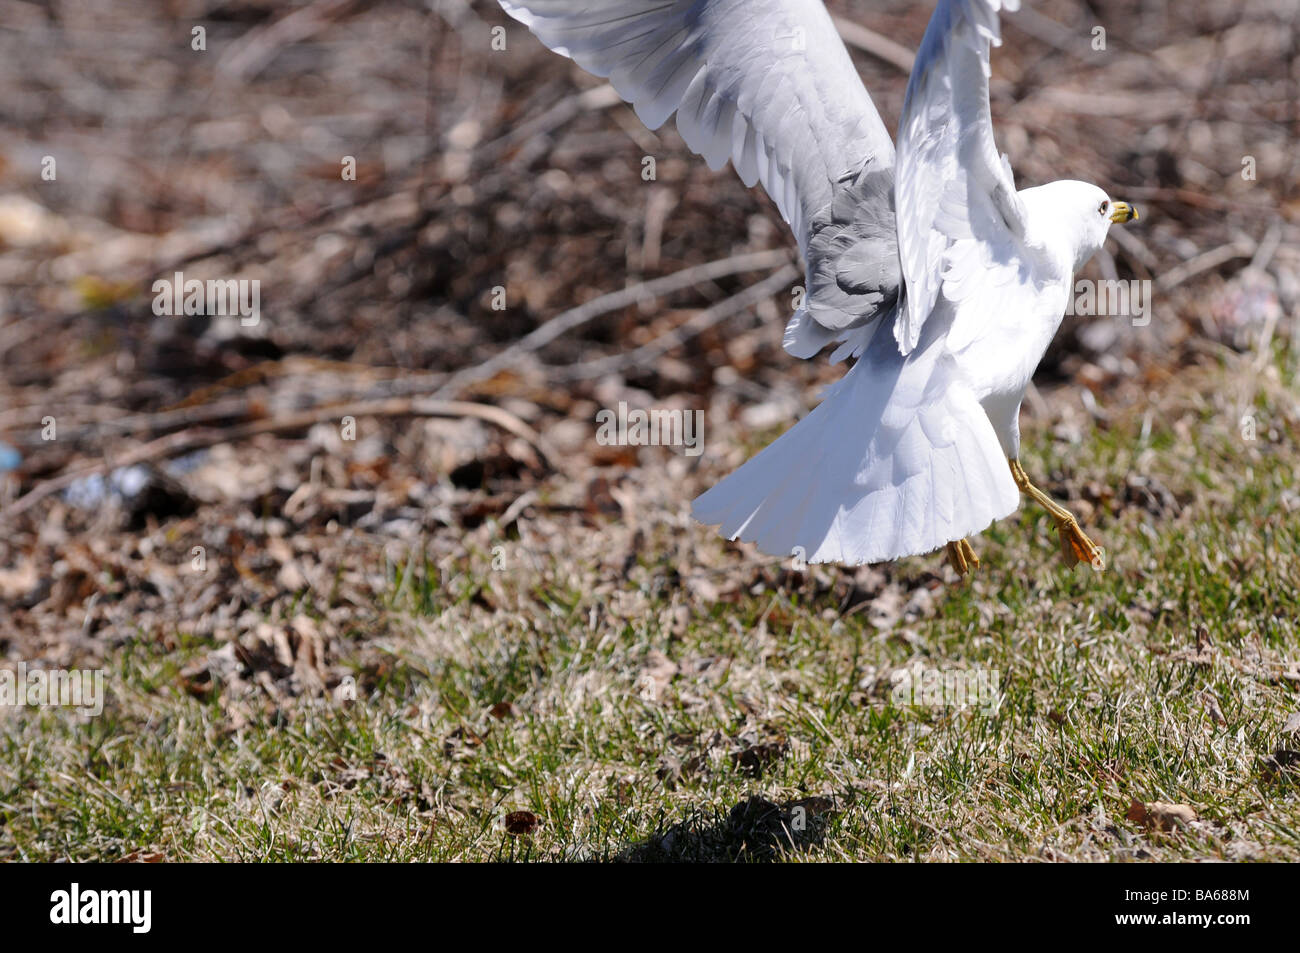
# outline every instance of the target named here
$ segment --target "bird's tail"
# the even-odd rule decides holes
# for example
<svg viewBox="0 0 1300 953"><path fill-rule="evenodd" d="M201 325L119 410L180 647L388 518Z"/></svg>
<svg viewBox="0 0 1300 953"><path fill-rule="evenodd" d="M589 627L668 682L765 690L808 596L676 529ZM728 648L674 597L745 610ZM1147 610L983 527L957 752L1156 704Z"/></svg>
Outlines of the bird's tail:
<svg viewBox="0 0 1300 953"><path fill-rule="evenodd" d="M927 552L980 531L1017 508L1018 492L992 425L976 398L936 347L902 358L894 348L869 349L805 419L693 503L693 515L704 524L718 524L724 537L752 541L768 555L801 557L810 562L871 563Z"/></svg>

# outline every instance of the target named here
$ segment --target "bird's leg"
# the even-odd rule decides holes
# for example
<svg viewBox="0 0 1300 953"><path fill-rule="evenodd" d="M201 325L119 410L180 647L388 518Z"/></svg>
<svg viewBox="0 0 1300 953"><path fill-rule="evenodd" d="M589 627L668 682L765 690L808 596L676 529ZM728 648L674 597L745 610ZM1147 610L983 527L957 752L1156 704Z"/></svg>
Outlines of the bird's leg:
<svg viewBox="0 0 1300 953"><path fill-rule="evenodd" d="M1013 458L1008 461L1013 477L1018 488L1044 507L1056 522L1061 544L1062 555L1068 566L1073 566L1082 561L1090 563L1094 569L1101 570L1105 568L1104 551L1091 540L1080 528L1074 515L1056 502L1047 494L1032 484L1018 460Z"/></svg>
<svg viewBox="0 0 1300 953"><path fill-rule="evenodd" d="M980 560L967 540L963 539L949 542L946 547L946 552L949 562L959 575L964 576L973 569L978 568L980 564Z"/></svg>

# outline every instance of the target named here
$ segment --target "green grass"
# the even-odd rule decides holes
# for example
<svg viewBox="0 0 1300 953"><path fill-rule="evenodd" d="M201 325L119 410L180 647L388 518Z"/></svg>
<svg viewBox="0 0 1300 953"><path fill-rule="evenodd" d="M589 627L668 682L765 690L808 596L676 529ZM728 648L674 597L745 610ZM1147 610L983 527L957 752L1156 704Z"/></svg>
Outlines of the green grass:
<svg viewBox="0 0 1300 953"><path fill-rule="evenodd" d="M1275 751L1300 747L1281 727L1300 706L1300 497L1295 395L1278 381L1259 389L1257 440L1242 440L1230 376L1216 371L1175 394L1153 396L1145 439L1142 414L1116 419L1073 445L1026 420L1025 467L1107 547L1107 571L1063 567L1049 520L1030 505L974 541L984 566L964 584L935 556L857 571L818 566L800 574L688 527L679 508L640 507L640 545L606 518L544 538L504 540L510 568L494 571L491 547L470 544L461 558L396 565L376 624L352 629L339 662L357 672L359 700L348 704L324 692L274 698L253 684L192 694L182 687L181 671L219 646L186 637L131 642L115 657L104 716L88 720L62 710L0 711L0 858L102 860L159 854L170 860L529 860L694 859L1069 860L1300 859L1300 788L1295 770L1272 766ZM997 709L896 704L890 675L906 667L997 672L1002 696ZM1169 832L1148 829L1126 816L1133 801L1189 804L1199 819ZM532 833L507 833L505 814L525 810L539 819Z"/></svg>

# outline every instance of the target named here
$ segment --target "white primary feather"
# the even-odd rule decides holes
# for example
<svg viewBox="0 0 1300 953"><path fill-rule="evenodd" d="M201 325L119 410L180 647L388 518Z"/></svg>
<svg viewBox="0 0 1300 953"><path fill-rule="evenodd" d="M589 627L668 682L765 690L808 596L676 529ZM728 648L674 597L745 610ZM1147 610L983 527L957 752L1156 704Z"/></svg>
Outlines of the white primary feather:
<svg viewBox="0 0 1300 953"><path fill-rule="evenodd" d="M904 355L916 346L924 323L936 304L941 287L943 258L953 240L972 239L986 243L994 261L1005 265L1024 255L1019 241L1025 231L1025 211L1016 193L1009 165L1000 159L993 139L989 102L990 46L1000 44L999 9L1018 10L1020 0L940 0L927 28L910 77L899 127L897 196L899 252L908 299L895 324L896 339Z"/></svg>

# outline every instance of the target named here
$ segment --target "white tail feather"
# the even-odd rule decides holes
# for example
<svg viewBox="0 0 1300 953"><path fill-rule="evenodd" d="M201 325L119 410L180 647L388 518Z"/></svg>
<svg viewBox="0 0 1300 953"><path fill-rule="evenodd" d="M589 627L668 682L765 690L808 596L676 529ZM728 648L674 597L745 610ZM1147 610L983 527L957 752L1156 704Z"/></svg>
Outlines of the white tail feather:
<svg viewBox="0 0 1300 953"><path fill-rule="evenodd" d="M833 386L818 407L780 438L694 502L693 515L705 524L719 524L722 535L751 541L769 555L805 557L809 562L872 563L928 552L978 532L1017 509L1018 492L989 419L969 388L958 378L942 346L931 346L900 357L889 335L880 335L840 382Z"/></svg>

